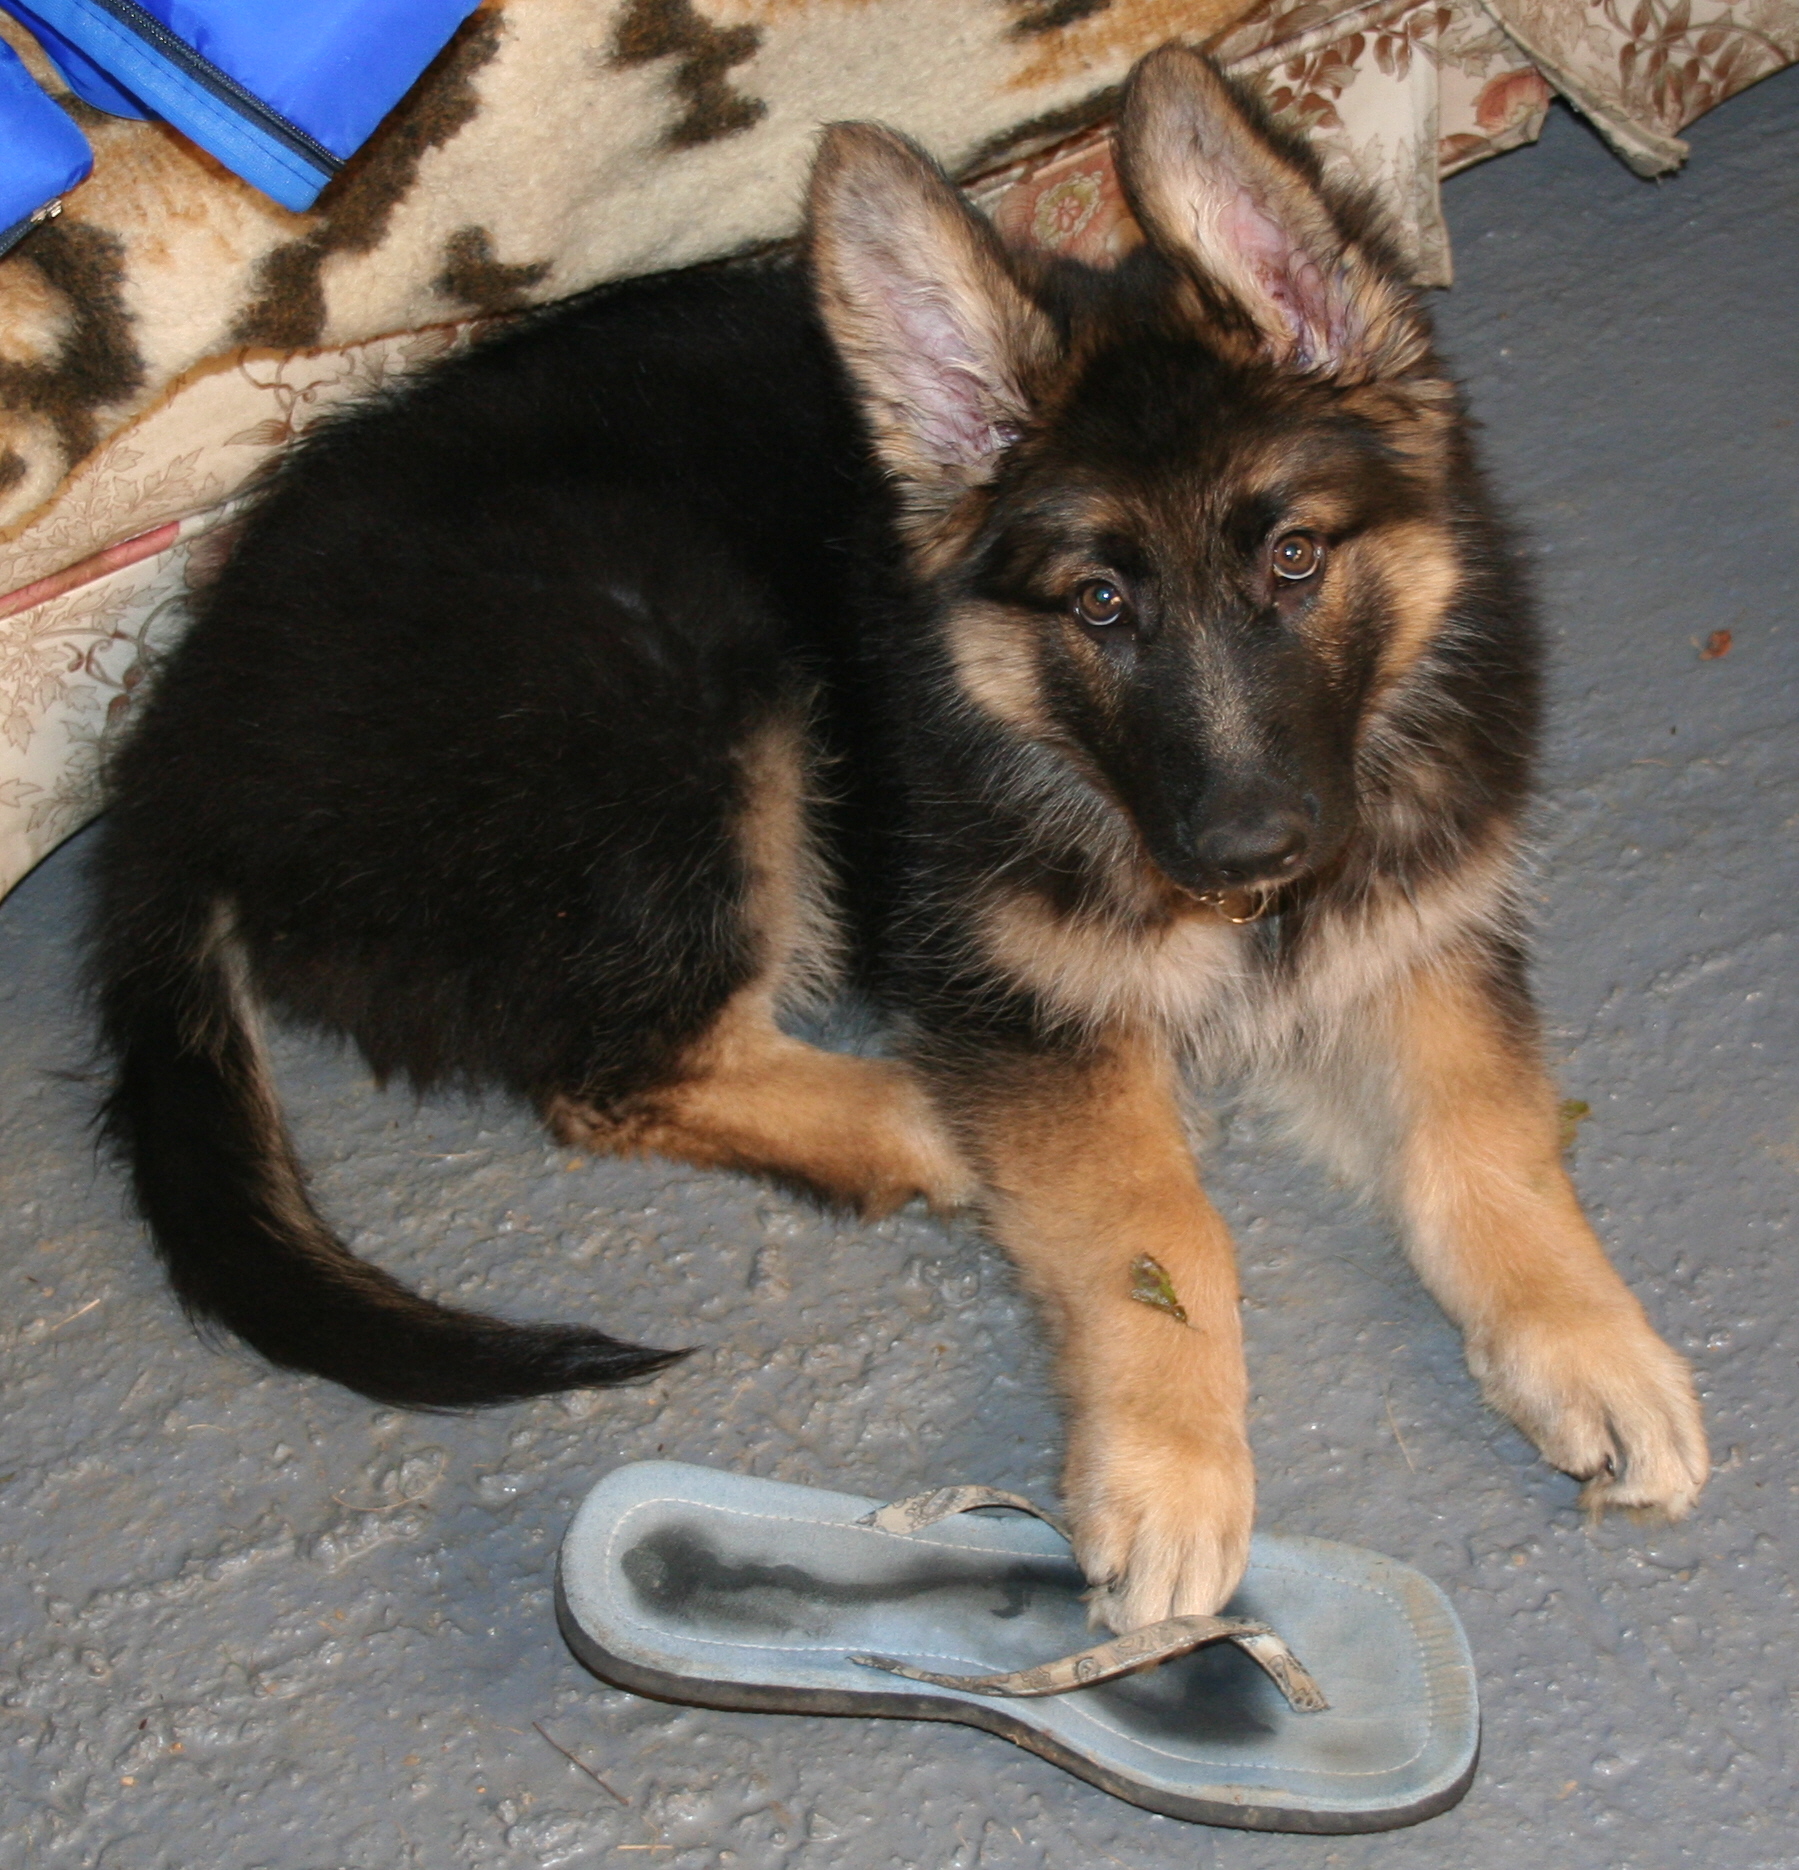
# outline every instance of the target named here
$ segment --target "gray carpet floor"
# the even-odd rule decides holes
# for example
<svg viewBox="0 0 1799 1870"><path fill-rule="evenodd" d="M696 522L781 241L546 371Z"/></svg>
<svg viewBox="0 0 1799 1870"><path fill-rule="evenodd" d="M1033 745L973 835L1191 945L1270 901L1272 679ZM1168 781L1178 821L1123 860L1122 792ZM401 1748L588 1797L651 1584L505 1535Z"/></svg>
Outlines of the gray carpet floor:
<svg viewBox="0 0 1799 1870"><path fill-rule="evenodd" d="M631 1337L705 1347L651 1387L446 1419L396 1413L201 1344L180 1320L90 1143L72 986L81 841L56 854L0 908L0 1351L7 1381L0 1465L0 1865L38 1870L451 1870L451 1866L823 1866L1462 1870L1773 1870L1794 1865L1799 1402L1790 1211L1799 1182L1799 994L1786 987L1799 816L1799 426L1799 71L1788 71L1695 126L1690 171L1657 187L1638 182L1559 111L1542 142L1449 185L1459 284L1440 303L1446 345L1472 389L1493 471L1534 542L1556 668L1542 840L1540 982L1565 1095L1587 1101L1576 1170L1599 1227L1664 1331L1700 1368L1718 1469L1697 1515L1678 1528L1582 1521L1574 1489L1478 1404L1450 1332L1375 1221L1227 1106L1210 1172L1241 1239L1265 1525L1378 1547L1426 1569L1458 1605L1480 1666L1486 1733L1480 1778L1460 1808L1409 1833L1337 1841L1209 1831L1141 1813L990 1736L921 1724L682 1712L597 1685L566 1654L551 1621L551 1561L574 1504L612 1464L659 1453L880 1495L968 1477L1049 1494L1058 1431L1033 1320L994 1248L914 1214L855 1228L736 1179L573 1160L515 1112L376 1095L353 1063L290 1038L277 1046L282 1085L322 1198L361 1250L434 1291L523 1316L595 1317Z"/></svg>

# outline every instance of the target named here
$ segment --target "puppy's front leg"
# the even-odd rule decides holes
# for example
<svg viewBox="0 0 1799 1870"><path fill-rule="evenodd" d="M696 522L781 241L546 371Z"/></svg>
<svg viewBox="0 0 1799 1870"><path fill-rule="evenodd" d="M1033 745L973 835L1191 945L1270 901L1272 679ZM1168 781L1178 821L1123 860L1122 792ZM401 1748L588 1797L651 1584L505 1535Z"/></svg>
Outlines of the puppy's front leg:
<svg viewBox="0 0 1799 1870"><path fill-rule="evenodd" d="M1708 1472L1701 1414L1687 1366L1656 1334L1586 1221L1561 1158L1554 1091L1535 1054L1528 1003L1491 958L1475 948L1414 977L1387 1011L1394 1048L1399 1125L1394 1180L1412 1257L1427 1285L1464 1332L1468 1360L1488 1399L1531 1437L1551 1463L1589 1482L1582 1499L1593 1505L1656 1506L1677 1518L1691 1506Z"/></svg>
<svg viewBox="0 0 1799 1870"><path fill-rule="evenodd" d="M1181 1120L1174 1064L1148 1040L1122 1036L1071 1056L1017 1055L958 1082L953 1095L970 1149L983 1168L991 1225L1044 1305L1056 1337L1069 1416L1065 1495L1081 1564L1096 1587L1095 1616L1119 1632L1175 1614L1214 1612L1230 1595L1246 1567L1255 1485L1244 1425L1246 1388L1233 1249L1225 1225L1200 1188Z"/></svg>

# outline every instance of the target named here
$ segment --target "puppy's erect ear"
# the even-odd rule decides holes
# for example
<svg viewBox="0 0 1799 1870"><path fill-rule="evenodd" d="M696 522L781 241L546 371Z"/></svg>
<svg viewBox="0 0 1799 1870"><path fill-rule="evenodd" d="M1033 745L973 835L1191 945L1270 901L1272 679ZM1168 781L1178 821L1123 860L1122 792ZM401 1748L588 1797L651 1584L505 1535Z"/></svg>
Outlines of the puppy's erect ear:
<svg viewBox="0 0 1799 1870"><path fill-rule="evenodd" d="M864 124L837 124L826 130L811 178L808 247L822 317L859 392L881 459L931 506L984 479L1030 417L1029 385L1055 350L1051 323L1013 281L995 235L921 152L891 131Z"/></svg>
<svg viewBox="0 0 1799 1870"><path fill-rule="evenodd" d="M1354 382L1401 375L1416 365L1428 349L1428 336L1410 297L1341 227L1311 178L1262 131L1209 61L1179 46L1167 46L1144 58L1131 79L1120 128L1121 173L1134 211L1156 246L1248 318L1269 358L1280 366Z"/></svg>

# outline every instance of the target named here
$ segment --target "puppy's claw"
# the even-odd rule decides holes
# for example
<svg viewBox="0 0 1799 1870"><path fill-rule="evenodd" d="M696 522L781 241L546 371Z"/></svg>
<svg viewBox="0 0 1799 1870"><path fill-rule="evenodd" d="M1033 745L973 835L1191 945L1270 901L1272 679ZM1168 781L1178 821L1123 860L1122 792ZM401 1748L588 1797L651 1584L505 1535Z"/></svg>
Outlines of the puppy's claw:
<svg viewBox="0 0 1799 1870"><path fill-rule="evenodd" d="M1658 1338L1639 1313L1619 1313L1594 1318L1526 1324L1470 1341L1469 1360L1489 1402L1513 1420L1537 1445L1548 1462L1585 1482L1580 1503L1594 1514L1610 1508L1651 1508L1675 1521L1691 1511L1710 1469L1700 1408L1687 1364Z"/></svg>

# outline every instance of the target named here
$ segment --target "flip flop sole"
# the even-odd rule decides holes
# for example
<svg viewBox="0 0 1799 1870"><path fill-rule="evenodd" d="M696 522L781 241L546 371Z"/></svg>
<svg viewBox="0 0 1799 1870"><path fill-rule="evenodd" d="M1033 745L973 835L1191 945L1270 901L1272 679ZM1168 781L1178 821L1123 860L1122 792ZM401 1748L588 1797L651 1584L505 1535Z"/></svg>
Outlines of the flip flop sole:
<svg viewBox="0 0 1799 1870"><path fill-rule="evenodd" d="M1247 1576L1228 1612L1272 1624L1310 1669L1331 1704L1324 1712L1296 1713L1250 1657L1224 1642L1126 1678L1041 1700L1001 1701L876 1673L850 1658L869 1653L900 1657L939 1673L988 1674L1026 1668L1089 1646L1083 1579L1059 1533L1033 1519L965 1516L902 1535L859 1524L881 1502L683 1464L651 1461L615 1470L584 1501L563 1544L557 1579L558 1620L574 1654L602 1680L656 1699L727 1709L959 1721L999 1734L1127 1801L1169 1816L1215 1825L1321 1834L1375 1831L1416 1823L1456 1804L1475 1773L1479 1730L1474 1668L1461 1627L1442 1593L1418 1572L1382 1556L1328 1541L1257 1535Z"/></svg>

